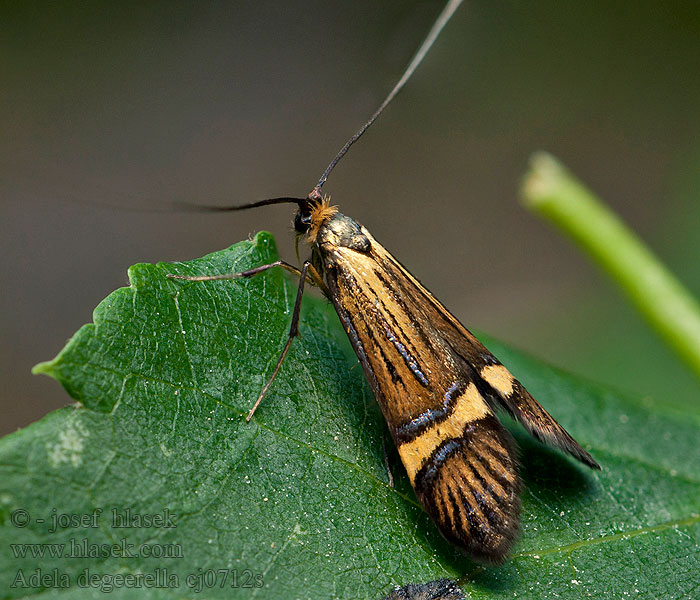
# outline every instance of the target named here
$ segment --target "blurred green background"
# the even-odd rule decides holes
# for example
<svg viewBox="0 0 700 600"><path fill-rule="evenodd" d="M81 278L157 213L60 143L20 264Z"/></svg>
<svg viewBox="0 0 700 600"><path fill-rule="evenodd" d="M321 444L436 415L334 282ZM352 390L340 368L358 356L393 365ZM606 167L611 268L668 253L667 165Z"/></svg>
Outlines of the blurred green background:
<svg viewBox="0 0 700 600"><path fill-rule="evenodd" d="M104 296L126 282L126 268L134 262L190 259L231 244L263 228L276 234L282 255L294 261L289 205L233 215L167 213L169 202L238 203L274 196L307 194L341 144L368 117L394 83L442 7L442 2L353 2L158 3L0 3L0 237L3 251L0 305L1 433L11 432L70 400L54 381L29 375L32 364L53 357ZM518 188L531 153L542 148L555 154L623 217L696 295L700 293L700 5L696 2L501 2L479 1L463 5L407 88L334 172L325 188L345 212L364 224L469 327L486 332L562 368L654 401L700 407L699 383L643 324L617 291L573 246L517 204Z"/></svg>

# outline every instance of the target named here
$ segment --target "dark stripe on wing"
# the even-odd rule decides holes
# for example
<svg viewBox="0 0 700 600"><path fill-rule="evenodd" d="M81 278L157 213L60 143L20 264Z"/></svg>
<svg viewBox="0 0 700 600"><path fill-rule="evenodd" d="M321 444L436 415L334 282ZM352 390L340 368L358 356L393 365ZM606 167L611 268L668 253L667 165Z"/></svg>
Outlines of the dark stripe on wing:
<svg viewBox="0 0 700 600"><path fill-rule="evenodd" d="M395 434L396 442L400 444L412 441L422 434L427 428L434 424L443 422L449 418L454 409L456 401L465 391L469 382L461 381L457 381L448 389L444 396L443 402L441 407L428 410L416 417L396 428Z"/></svg>
<svg viewBox="0 0 700 600"><path fill-rule="evenodd" d="M430 383L424 374L420 369L418 362L411 353L407 350L405 345L400 342L393 331L389 327L387 323L383 321L384 328L387 338L394 346L401 355L412 374L419 383L425 387L429 387Z"/></svg>

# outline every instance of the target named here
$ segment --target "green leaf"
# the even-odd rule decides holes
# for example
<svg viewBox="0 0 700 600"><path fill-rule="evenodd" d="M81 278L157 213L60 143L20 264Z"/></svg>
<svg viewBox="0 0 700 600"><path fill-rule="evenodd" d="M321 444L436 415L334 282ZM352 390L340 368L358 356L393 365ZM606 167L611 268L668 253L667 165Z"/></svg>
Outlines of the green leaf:
<svg viewBox="0 0 700 600"><path fill-rule="evenodd" d="M389 487L383 457L384 423L331 305L312 294L305 296L298 338L267 397L250 423L243 419L270 374L286 338L297 283L275 268L246 281L186 282L166 278L166 273L209 274L237 271L273 261L278 256L271 236L266 233L190 263L136 265L129 270L131 286L115 291L95 309L94 324L84 325L55 359L35 369L56 378L77 402L0 441L0 588L7 597L81 597L113 586L112 597L191 598L380 598L395 586L450 577L474 598L692 597L698 590L700 519L700 417L657 408L651 400L640 403L566 375L493 342L488 345L603 466L603 472L592 472L555 451L544 448L513 426L521 446L525 483L522 538L509 562L495 569L476 565L445 542L420 508L393 447L387 446L397 485ZM132 520L158 514L164 522L117 529L112 522L112 510L123 516L129 508ZM49 528L58 514L64 520L55 532ZM87 548L98 556L76 557ZM199 595L192 587L201 582L205 588ZM172 516L176 527L164 527Z"/></svg>

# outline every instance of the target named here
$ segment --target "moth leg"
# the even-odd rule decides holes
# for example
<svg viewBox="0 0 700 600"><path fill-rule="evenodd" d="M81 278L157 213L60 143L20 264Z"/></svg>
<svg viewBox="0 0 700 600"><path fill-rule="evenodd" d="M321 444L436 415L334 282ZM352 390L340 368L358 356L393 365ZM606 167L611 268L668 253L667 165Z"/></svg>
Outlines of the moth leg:
<svg viewBox="0 0 700 600"><path fill-rule="evenodd" d="M312 284L319 288L326 296L330 296L330 292L318 270L316 269L310 261L306 261L304 264L308 265L308 273L307 277L312 277L308 281ZM298 273L301 275L301 272Z"/></svg>
<svg viewBox="0 0 700 600"><path fill-rule="evenodd" d="M241 272L220 274L208 276L190 276L171 274L165 275L169 278L191 281L206 281L236 279L242 277L251 277L257 274L278 266L300 277L302 272L296 267L282 260L277 260L275 262L263 265ZM309 282L319 287L325 291L327 289L321 277L316 269L310 264Z"/></svg>
<svg viewBox="0 0 700 600"><path fill-rule="evenodd" d="M208 276L190 276L170 274L165 275L169 278L191 281L206 281L236 279L242 277L251 277L257 274L278 266L300 277L302 272L296 267L282 260L278 260L274 262L259 266L242 272L221 274ZM307 279L311 284L320 288L324 293L328 293L328 289L321 276L313 265L309 263Z"/></svg>
<svg viewBox="0 0 700 600"><path fill-rule="evenodd" d="M290 327L288 339L277 362L275 369L265 385L258 398L248 414L245 422L249 422L275 378L291 345L293 338L298 335L298 324L302 297L308 270L312 267L310 261L305 261L299 273L300 279ZM273 265L264 265L264 267L269 267Z"/></svg>
<svg viewBox="0 0 700 600"><path fill-rule="evenodd" d="M328 294L328 289L320 274L310 261L305 261L301 270L281 259L274 262L259 266L242 272L221 274L209 276L190 276L167 274L168 278L180 279L190 281L206 281L235 279L241 277L250 277L275 267L280 267L300 277L298 289L288 338L273 372L247 416L245 421L249 422L268 390L276 376L289 349L293 338L298 335L298 325L301 303L305 283L308 279L310 284L315 285L321 289L324 293Z"/></svg>

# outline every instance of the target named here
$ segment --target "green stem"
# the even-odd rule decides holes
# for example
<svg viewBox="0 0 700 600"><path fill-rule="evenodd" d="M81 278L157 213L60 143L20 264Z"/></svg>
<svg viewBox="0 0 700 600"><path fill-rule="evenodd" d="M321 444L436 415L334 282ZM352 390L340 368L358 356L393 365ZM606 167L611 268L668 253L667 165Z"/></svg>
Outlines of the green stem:
<svg viewBox="0 0 700 600"><path fill-rule="evenodd" d="M539 153L534 155L522 186L523 203L534 212L545 217L574 240L598 263L623 290L649 323L677 354L700 378L700 304L629 228L599 199L549 154Z"/></svg>

